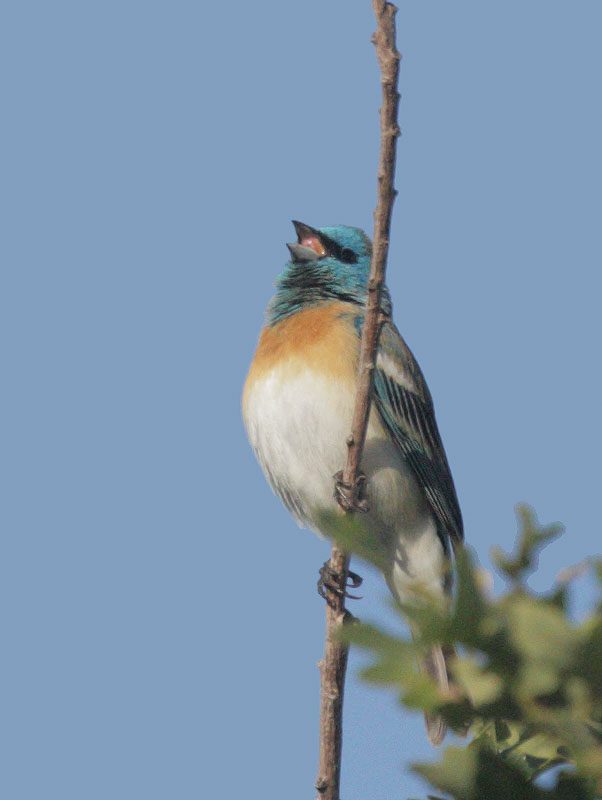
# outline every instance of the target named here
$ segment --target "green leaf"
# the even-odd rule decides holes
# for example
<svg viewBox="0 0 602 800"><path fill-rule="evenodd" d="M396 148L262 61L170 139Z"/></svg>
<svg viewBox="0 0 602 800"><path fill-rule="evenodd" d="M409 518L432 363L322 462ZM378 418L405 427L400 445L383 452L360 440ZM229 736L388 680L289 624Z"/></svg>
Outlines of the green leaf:
<svg viewBox="0 0 602 800"><path fill-rule="evenodd" d="M519 504L516 509L519 526L518 542L514 554L510 556L506 555L500 548L492 548L491 557L502 573L513 581L523 580L537 567L539 551L563 531L563 527L557 523L544 527L539 525L537 518L533 510L525 504Z"/></svg>
<svg viewBox="0 0 602 800"><path fill-rule="evenodd" d="M413 765L413 770L419 773L437 788L449 793L459 800L545 800L549 795L529 782L523 770L513 765L503 758L489 751L470 746L466 748L447 748L443 758L438 764L423 764Z"/></svg>
<svg viewBox="0 0 602 800"><path fill-rule="evenodd" d="M486 616L486 602L481 591L473 558L466 549L460 549L456 555L456 596L452 624L453 636L467 644L473 643L478 645L478 637L481 632L480 628Z"/></svg>
<svg viewBox="0 0 602 800"><path fill-rule="evenodd" d="M475 797L475 776L477 764L477 753L473 750L467 748L451 747L445 750L442 761L435 764L415 764L411 766L413 770L424 777L437 788L450 793L455 797L470 800Z"/></svg>
<svg viewBox="0 0 602 800"><path fill-rule="evenodd" d="M587 785L581 776L570 774L564 771L559 774L554 794L551 796L556 800L593 800L597 795Z"/></svg>
<svg viewBox="0 0 602 800"><path fill-rule="evenodd" d="M531 778L541 774L548 769L566 761L566 757L559 753L560 741L556 736L546 733L539 733L528 725L523 731L515 745L500 753L507 757L511 756L514 762L522 765Z"/></svg>
<svg viewBox="0 0 602 800"><path fill-rule="evenodd" d="M502 678L498 675L480 666L471 660L457 658L454 663L453 668L454 676L469 695L475 707L491 703L498 699L503 691L504 686Z"/></svg>
<svg viewBox="0 0 602 800"><path fill-rule="evenodd" d="M526 662L531 662L534 667L543 668L547 666L550 670L557 671L570 666L579 641L578 632L572 627L564 614L557 608L524 594L513 594L507 598L505 609L508 617L510 639L516 650Z"/></svg>
<svg viewBox="0 0 602 800"><path fill-rule="evenodd" d="M540 549L559 534L560 526L540 527L532 510L519 507L519 536L513 555L497 554L499 568L513 582L508 592L497 599L484 590L472 552L460 551L456 559L456 593L449 612L428 594L418 597L414 605L402 609L417 640L412 642L397 638L374 627L363 625L345 626L344 637L373 653L374 663L363 672L372 683L394 685L406 706L441 713L452 729L469 722L472 741L465 747L448 747L439 763L414 765L414 769L435 787L459 800L592 800L602 797L602 601L590 617L579 624L572 622L567 611L570 584L583 570L584 563L561 571L554 589L544 594L534 594L525 581L536 566ZM445 646L460 645L464 654L449 664L458 691L444 692L416 667L423 649L436 641ZM539 777L553 767L557 770L556 785L545 790L536 784ZM590 560L602 595L602 558Z"/></svg>
<svg viewBox="0 0 602 800"><path fill-rule="evenodd" d="M493 800L497 798L501 800L543 800L546 796L543 791L529 782L523 770L506 759L496 754L482 749L478 755L478 759L475 780L477 798L485 800Z"/></svg>
<svg viewBox="0 0 602 800"><path fill-rule="evenodd" d="M587 621L582 628L583 638L576 659L576 674L580 676L586 681L593 696L598 702L602 702L602 618L598 614L596 617Z"/></svg>
<svg viewBox="0 0 602 800"><path fill-rule="evenodd" d="M376 659L375 663L364 670L361 676L370 682L380 684L393 684L399 687L412 687L417 680L416 651L414 644L396 638L371 625L360 623L350 625L344 625L340 635L346 641L372 651Z"/></svg>

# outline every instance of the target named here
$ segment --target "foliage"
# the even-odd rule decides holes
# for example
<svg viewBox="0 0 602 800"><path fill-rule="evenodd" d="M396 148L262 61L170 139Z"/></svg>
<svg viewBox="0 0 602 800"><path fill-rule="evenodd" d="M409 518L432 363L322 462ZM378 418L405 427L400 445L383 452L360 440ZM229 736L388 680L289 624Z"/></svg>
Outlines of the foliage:
<svg viewBox="0 0 602 800"><path fill-rule="evenodd" d="M401 640L373 626L361 624L346 626L346 637L374 654L374 662L363 674L369 682L398 688L403 703L410 708L441 712L452 728L470 724L470 742L464 746L447 748L438 762L412 765L414 769L437 789L459 800L591 800L602 796L602 599L591 615L577 624L569 618L567 606L572 575L568 572L551 591L538 595L527 586L526 578L536 567L539 550L561 532L558 526L541 527L530 509L520 506L518 543L513 556L496 551L492 558L510 586L499 598L490 596L472 555L467 551L456 554L457 589L451 610L445 612L429 597L420 608L402 609L422 633L419 641ZM460 647L462 654L451 666L455 678L464 691L443 693L416 665L420 649L435 641ZM602 560L592 559L588 566L595 574L602 597ZM555 767L554 772L543 789L538 778Z"/></svg>

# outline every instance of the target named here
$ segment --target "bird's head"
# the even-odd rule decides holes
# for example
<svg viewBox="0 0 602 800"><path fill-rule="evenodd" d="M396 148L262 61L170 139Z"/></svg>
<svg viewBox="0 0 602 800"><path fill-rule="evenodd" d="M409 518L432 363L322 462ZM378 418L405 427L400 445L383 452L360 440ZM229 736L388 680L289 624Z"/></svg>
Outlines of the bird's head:
<svg viewBox="0 0 602 800"><path fill-rule="evenodd" d="M293 221L298 239L297 243L287 245L291 254L290 266L294 269L308 269L310 275L314 270L321 274L329 274L333 281L337 282L342 290L347 289L351 292L365 293L370 267L372 248L370 240L363 231L358 228L340 225L329 227L315 228L297 221Z"/></svg>
<svg viewBox="0 0 602 800"><path fill-rule="evenodd" d="M371 241L361 229L340 225L331 227L315 228L297 221L293 221L297 235L297 242L287 245L292 256L276 283L277 292L267 309L267 324L274 324L305 307L329 300L338 300L364 306L366 299L372 252ZM383 310L390 313L390 301L387 288L383 287L381 298Z"/></svg>

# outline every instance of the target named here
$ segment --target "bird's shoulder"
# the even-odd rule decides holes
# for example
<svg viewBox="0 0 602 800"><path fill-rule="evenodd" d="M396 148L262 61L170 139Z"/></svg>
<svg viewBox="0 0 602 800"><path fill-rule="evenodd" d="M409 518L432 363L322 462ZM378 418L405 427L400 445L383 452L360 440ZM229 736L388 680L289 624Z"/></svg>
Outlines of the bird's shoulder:
<svg viewBox="0 0 602 800"><path fill-rule="evenodd" d="M377 368L402 388L414 394L430 411L433 406L431 395L422 371L412 352L392 321L388 321L383 325L380 336L377 360Z"/></svg>

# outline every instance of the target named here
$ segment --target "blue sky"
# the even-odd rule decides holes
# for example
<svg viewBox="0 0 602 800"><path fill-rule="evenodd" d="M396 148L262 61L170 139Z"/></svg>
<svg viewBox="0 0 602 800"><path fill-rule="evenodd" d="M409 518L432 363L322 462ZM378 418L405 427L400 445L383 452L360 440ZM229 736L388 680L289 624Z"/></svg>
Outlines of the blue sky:
<svg viewBox="0 0 602 800"><path fill-rule="evenodd" d="M240 392L276 275L286 259L292 217L316 226L345 223L371 230L378 145L379 77L370 36L374 28L370 2L137 2L6 2L0 13L3 137L0 189L2 217L0 317L3 373L1 602L3 655L0 794L10 800L243 797L311 798L317 765L318 660L323 647L323 606L314 585L329 545L297 527L269 490L246 442L240 416ZM469 541L486 567L491 545L513 546L516 501L530 502L543 522L563 521L568 532L544 554L534 586L546 587L560 568L599 550L600 424L601 113L600 100L602 6L596 0L487 3L402 2L398 18L402 92L397 187L388 273L397 323L426 373L459 495ZM407 771L407 763L432 757L421 718L401 709L392 695L359 682L360 655L352 654L348 677L342 790L345 800L425 797L427 788ZM364 598L353 609L360 617L394 625L380 577L356 564L365 577ZM584 584L575 607L581 613L590 596Z"/></svg>

